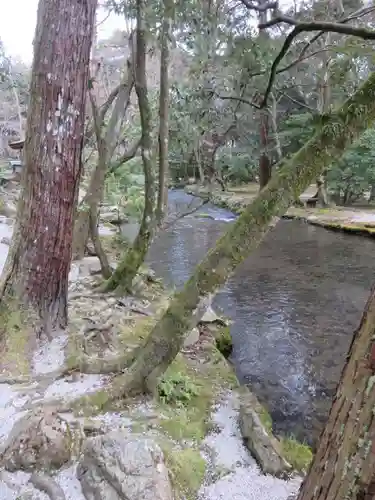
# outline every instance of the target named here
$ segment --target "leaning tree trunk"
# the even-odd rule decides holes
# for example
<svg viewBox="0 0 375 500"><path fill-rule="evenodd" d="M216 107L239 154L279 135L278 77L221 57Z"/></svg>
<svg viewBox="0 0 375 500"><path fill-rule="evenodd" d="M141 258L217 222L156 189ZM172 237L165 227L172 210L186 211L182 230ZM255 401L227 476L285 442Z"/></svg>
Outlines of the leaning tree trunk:
<svg viewBox="0 0 375 500"><path fill-rule="evenodd" d="M85 105L90 51L97 0L40 0L38 9L26 134L25 149L25 169L22 179L22 188L17 214L17 221L9 253L0 284L1 312L0 328L6 352L12 342L22 343L21 336L26 338L31 344L36 332L49 334L56 328L67 326L67 295L71 253L73 219L76 206L81 170L81 155L84 131Z"/></svg>
<svg viewBox="0 0 375 500"><path fill-rule="evenodd" d="M358 330L354 334L353 339L330 412L327 424L319 441L319 447L309 471L299 493L298 500L373 500L375 496L375 420L374 416L375 402L375 287L368 301Z"/></svg>
<svg viewBox="0 0 375 500"><path fill-rule="evenodd" d="M175 294L167 310L153 329L134 363L124 378L120 377L114 387L112 395L117 398L119 392L125 394L141 390L146 386L153 390L159 377L163 374L180 350L189 331L194 325L193 319L194 311L202 300L223 285L234 270L259 244L267 232L273 217L283 215L296 197L303 192L325 167L338 158L347 147L367 128L375 121L375 72L367 81L336 113L332 114L320 131L315 134L313 138L277 171L268 184L242 214L235 223L207 255L197 268L182 290Z"/></svg>
<svg viewBox="0 0 375 500"><path fill-rule="evenodd" d="M135 73L135 88L138 100L142 131L141 144L141 152L145 181L145 192L144 196L145 204L139 232L132 246L127 252L104 287L106 291L113 290L119 288L127 291L131 290L133 280L144 261L147 252L151 243L155 224L154 217L155 193L155 182L153 170L152 134L151 113L147 90L146 69L146 30L144 17L145 15L145 4L144 0L137 0L136 56Z"/></svg>

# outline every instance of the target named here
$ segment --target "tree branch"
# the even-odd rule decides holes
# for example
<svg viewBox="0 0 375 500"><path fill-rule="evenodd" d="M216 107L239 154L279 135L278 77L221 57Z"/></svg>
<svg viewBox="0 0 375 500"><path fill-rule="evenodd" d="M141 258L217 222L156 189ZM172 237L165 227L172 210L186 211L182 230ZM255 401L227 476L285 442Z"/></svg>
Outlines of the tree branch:
<svg viewBox="0 0 375 500"><path fill-rule="evenodd" d="M258 12L264 12L268 10L277 9L278 7L278 1L268 2L259 5L252 2L253 1L245 0L240 0L242 4L248 8L248 9L257 11Z"/></svg>
<svg viewBox="0 0 375 500"><path fill-rule="evenodd" d="M375 40L375 31L362 28L358 28L341 23L316 21L306 22L301 22L293 18L286 16L280 15L269 21L268 22L257 25L260 30L268 28L280 23L284 23L294 27L298 30L297 34L304 31L318 31L338 33L354 36L367 40Z"/></svg>
<svg viewBox="0 0 375 500"><path fill-rule="evenodd" d="M280 92L280 94L288 99L292 102L299 106L304 108L315 114L317 110L304 103L298 100L291 97L291 96L284 92Z"/></svg>
<svg viewBox="0 0 375 500"><path fill-rule="evenodd" d="M111 175L109 174L113 173L125 163L134 158L137 152L141 142L139 138L131 148L126 151L123 155L114 162L107 171L106 176Z"/></svg>
<svg viewBox="0 0 375 500"><path fill-rule="evenodd" d="M218 94L215 93L216 97L222 100L231 100L246 104L257 109L259 109L259 106L255 103L248 100L242 97L232 96L225 96Z"/></svg>
<svg viewBox="0 0 375 500"><path fill-rule="evenodd" d="M262 101L259 107L263 108L267 106L267 101L273 85L277 72L277 67L289 49L295 37L302 32L309 31L314 31L318 30L324 33L327 32L332 32L345 34L359 37L368 40L375 40L375 31L368 30L363 28L358 28L347 26L343 23L317 22L300 22L292 18L285 16L278 16L278 17L268 22L259 25L259 29L264 29L281 22L284 22L295 27L285 40L282 48L272 64L270 75L267 87ZM320 33L313 38L317 39Z"/></svg>

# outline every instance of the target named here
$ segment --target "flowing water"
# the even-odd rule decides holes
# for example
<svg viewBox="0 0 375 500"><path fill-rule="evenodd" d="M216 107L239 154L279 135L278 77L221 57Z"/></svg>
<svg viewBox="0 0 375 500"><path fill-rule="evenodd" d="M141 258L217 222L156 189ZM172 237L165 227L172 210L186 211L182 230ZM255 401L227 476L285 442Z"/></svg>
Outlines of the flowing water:
<svg viewBox="0 0 375 500"><path fill-rule="evenodd" d="M316 440L324 424L354 330L357 326L374 277L372 257L375 251L375 242L369 239L332 232L297 221L281 220L260 246L239 268L216 298L214 303L232 320L231 331L234 346L233 361L240 380L250 385L270 411L277 431L294 435L311 443ZM235 218L230 212L206 204L199 211L178 220L155 241L150 251L148 259L153 268L168 284L180 287L216 240ZM178 190L170 192L170 212L189 209L201 202Z"/></svg>

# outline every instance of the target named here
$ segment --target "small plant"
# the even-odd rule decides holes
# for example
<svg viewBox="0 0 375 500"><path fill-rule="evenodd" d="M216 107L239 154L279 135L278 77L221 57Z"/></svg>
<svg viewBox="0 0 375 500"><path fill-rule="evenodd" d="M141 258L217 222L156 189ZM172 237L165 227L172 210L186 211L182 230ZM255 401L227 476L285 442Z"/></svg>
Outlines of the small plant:
<svg viewBox="0 0 375 500"><path fill-rule="evenodd" d="M163 377L158 386L158 391L159 399L165 404L170 404L185 405L195 397L199 395L199 389L191 380L188 376L180 372L176 372L168 376Z"/></svg>
<svg viewBox="0 0 375 500"><path fill-rule="evenodd" d="M231 355L233 348L232 339L229 326L225 326L220 329L217 334L215 343L217 348L223 356L227 359Z"/></svg>
<svg viewBox="0 0 375 500"><path fill-rule="evenodd" d="M282 451L285 458L292 466L295 470L302 471L306 471L312 460L313 456L312 452L310 448L307 444L298 442L293 436L282 438L281 443L282 447Z"/></svg>

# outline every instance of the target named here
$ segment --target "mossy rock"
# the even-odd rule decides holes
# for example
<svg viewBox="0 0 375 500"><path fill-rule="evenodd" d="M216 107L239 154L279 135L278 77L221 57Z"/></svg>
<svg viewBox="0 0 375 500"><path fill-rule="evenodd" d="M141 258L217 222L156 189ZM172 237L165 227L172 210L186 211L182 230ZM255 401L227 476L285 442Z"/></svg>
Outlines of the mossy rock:
<svg viewBox="0 0 375 500"><path fill-rule="evenodd" d="M198 449L190 448L179 450L164 447L163 451L165 456L166 464L168 468L174 490L176 500L195 500L198 492L203 482L206 468L206 463Z"/></svg>
<svg viewBox="0 0 375 500"><path fill-rule="evenodd" d="M224 326L220 328L215 332L215 342L216 346L219 351L224 357L224 358L228 359L232 353L233 349L233 344L229 326Z"/></svg>

